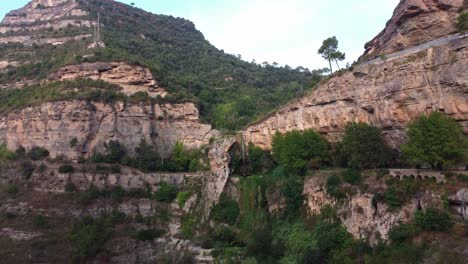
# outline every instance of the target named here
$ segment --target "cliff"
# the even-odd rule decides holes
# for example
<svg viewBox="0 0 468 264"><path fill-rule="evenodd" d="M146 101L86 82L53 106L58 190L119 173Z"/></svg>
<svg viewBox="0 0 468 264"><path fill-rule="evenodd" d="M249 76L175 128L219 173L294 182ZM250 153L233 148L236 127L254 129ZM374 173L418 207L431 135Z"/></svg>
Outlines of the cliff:
<svg viewBox="0 0 468 264"><path fill-rule="evenodd" d="M456 21L461 9L468 9L468 1L464 0L408 0L406 1L401 1L396 8L392 17L387 23L386 28L373 39L365 45L366 50L362 59L371 59L379 56L396 52L445 36L456 33Z"/></svg>
<svg viewBox="0 0 468 264"><path fill-rule="evenodd" d="M348 70L337 74L317 85L313 92L289 104L246 128L243 134L245 140L266 149L270 149L272 137L277 131L281 133L294 130L314 129L323 134L332 142L339 140L344 128L348 122L363 122L372 124L380 128L390 145L397 148L405 139L405 128L409 122L430 111L441 111L458 121L466 133L468 133L468 79L466 73L468 69L468 37L455 34L394 53L389 54L385 57L360 63ZM412 10L408 4L415 1L401 1L392 21L401 15L399 9ZM411 25L415 17L407 17L408 21L399 21L405 25ZM394 50L391 45L385 48ZM434 3L438 1L423 1Z"/></svg>

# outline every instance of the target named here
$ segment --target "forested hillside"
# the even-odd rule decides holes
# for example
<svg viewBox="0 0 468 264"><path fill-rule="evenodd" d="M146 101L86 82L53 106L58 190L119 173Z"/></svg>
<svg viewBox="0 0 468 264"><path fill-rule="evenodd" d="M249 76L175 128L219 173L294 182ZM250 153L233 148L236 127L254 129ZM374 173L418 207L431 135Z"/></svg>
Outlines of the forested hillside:
<svg viewBox="0 0 468 264"><path fill-rule="evenodd" d="M310 71L301 67L296 69L271 65L245 62L237 56L227 54L209 43L190 20L163 15L157 15L110 0L99 0L83 1L78 2L82 8L88 11L92 20L97 20L98 12L101 17L103 40L107 47L96 51L92 55L84 40L68 42L61 46L43 45L26 46L19 44L7 44L1 52L2 56L16 61L27 60L31 63L11 69L2 74L0 78L3 83L14 80L39 79L65 65L99 61L126 61L148 67L161 84L170 94L174 101L189 100L198 104L202 116L205 122L212 123L218 128L233 130L239 129L256 118L294 98L303 95L305 90L309 89L321 79L320 71ZM40 33L44 36L65 36L76 31L83 34L93 32L88 28L69 28L59 30L45 30Z"/></svg>

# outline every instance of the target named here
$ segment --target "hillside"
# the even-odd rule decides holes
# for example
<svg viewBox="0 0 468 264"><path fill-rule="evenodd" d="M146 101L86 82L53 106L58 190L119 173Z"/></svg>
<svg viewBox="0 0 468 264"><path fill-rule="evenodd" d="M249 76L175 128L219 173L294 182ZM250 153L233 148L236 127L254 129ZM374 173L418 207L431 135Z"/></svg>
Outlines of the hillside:
<svg viewBox="0 0 468 264"><path fill-rule="evenodd" d="M198 105L204 121L212 123L218 128L233 130L237 129L263 114L310 89L321 77L318 73L268 65L264 67L254 63L247 63L232 55L227 54L211 45L189 20L169 16L152 14L111 0L98 1L51 1L59 5L43 8L33 5L35 1L24 8L9 14L0 26L4 33L0 35L0 43L5 43L0 55L4 65L10 65L0 76L2 86L11 88L16 85L11 81L20 81L24 84L39 80L63 66L86 62L125 61L144 66L149 69L162 86L178 101L190 100ZM86 49L92 41L93 33L92 25L96 24L98 12L101 16L102 39L107 48L95 51ZM22 19L22 13L28 14L28 20ZM63 12L69 8L71 13ZM53 15L47 16L47 11Z"/></svg>
<svg viewBox="0 0 468 264"><path fill-rule="evenodd" d="M225 264L406 264L465 263L468 258L468 39L468 0L401 0L384 30L366 45L366 51L357 64L322 79L321 72L245 62L212 46L189 20L162 15L157 15L110 0L33 0L21 9L10 12L0 25L0 263L6 263Z"/></svg>

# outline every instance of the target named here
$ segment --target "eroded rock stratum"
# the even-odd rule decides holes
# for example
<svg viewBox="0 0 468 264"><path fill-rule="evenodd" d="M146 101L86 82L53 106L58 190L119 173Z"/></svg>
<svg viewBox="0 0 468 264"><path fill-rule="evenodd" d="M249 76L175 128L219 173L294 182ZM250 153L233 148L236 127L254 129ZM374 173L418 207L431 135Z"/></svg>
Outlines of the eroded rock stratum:
<svg viewBox="0 0 468 264"><path fill-rule="evenodd" d="M430 111L441 111L458 121L466 133L468 133L468 75L468 38L459 38L442 45L433 47L380 62L357 65L351 70L320 83L312 93L289 104L272 114L248 127L244 133L245 140L266 149L270 149L273 136L277 131L281 133L294 130L314 129L323 134L331 141L337 141L343 133L345 125L349 122L363 122L372 124L380 128L388 142L394 147L398 147L405 139L405 127L413 120Z"/></svg>

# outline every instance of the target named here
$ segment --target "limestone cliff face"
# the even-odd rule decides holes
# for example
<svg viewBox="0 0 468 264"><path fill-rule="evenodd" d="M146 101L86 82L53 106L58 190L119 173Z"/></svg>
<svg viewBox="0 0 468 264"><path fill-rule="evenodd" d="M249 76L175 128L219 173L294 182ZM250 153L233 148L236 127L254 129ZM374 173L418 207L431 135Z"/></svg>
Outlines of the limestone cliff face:
<svg viewBox="0 0 468 264"><path fill-rule="evenodd" d="M251 142L265 149L270 149L273 135L278 131L282 133L293 130L314 129L323 134L331 141L338 140L348 122L364 122L372 124L381 129L388 142L394 147L398 147L405 139L405 128L409 122L430 111L440 111L449 115L461 124L466 134L468 131L468 64L468 38L455 35L455 38L443 44L427 48L423 46L412 50L406 53L390 56L385 60L376 60L361 64L348 71L320 83L312 93L289 104L272 114L248 127L243 134L246 141Z"/></svg>
<svg viewBox="0 0 468 264"><path fill-rule="evenodd" d="M34 146L44 147L50 151L52 157L63 155L70 158L76 158L80 156L88 156L97 151L103 152L105 143L111 140L117 140L123 143L131 152L143 139L148 143L156 145L160 152L168 154L176 141L181 141L189 148L196 148L209 143L209 139L218 135L217 131L212 130L211 125L199 123L199 116L197 108L191 103L182 104L146 105L127 105L123 103L108 104L98 103L91 103L83 101L64 101L47 103L37 107L32 107L12 112L0 117L0 140L4 142L12 149L22 146L28 149ZM74 147L70 147L70 142L76 138L79 143Z"/></svg>
<svg viewBox="0 0 468 264"><path fill-rule="evenodd" d="M0 43L21 43L25 45L42 44L47 44L60 45L66 42L76 40L81 40L92 36L89 28L96 24L94 21L90 20L88 12L80 8L78 3L74 0L33 0L21 9L15 10L8 13L0 25ZM48 30L66 29L77 29L75 34L60 37L55 35L43 36Z"/></svg>
<svg viewBox="0 0 468 264"><path fill-rule="evenodd" d="M378 244L381 239L388 240L388 234L390 230L394 225L407 222L413 218L414 214L418 208L441 207L443 194L429 191L420 194L419 196L397 210L391 210L385 203L377 202L373 202L374 194L368 193L358 193L344 202L338 202L327 194L325 188L325 178L311 177L305 181L303 194L306 198L306 205L311 215L318 215L321 209L328 205L335 206L339 218L348 231L357 239L361 239L367 241L372 245Z"/></svg>
<svg viewBox="0 0 468 264"><path fill-rule="evenodd" d="M100 62L98 63L86 63L78 65L73 65L64 67L49 76L49 81L56 81L71 80L79 78L87 78L95 80L101 80L109 83L118 85L123 88L121 92L127 95L132 95L138 92L146 92L149 96L154 97L160 96L165 97L167 93L158 83L153 77L151 73L148 69L138 66L125 63L111 62Z"/></svg>
<svg viewBox="0 0 468 264"><path fill-rule="evenodd" d="M389 20L385 29L365 46L366 50L364 58L373 58L405 49L441 37L451 34L456 32L456 20L461 9L468 9L468 1L462 0L406 0L399 3L391 19Z"/></svg>

